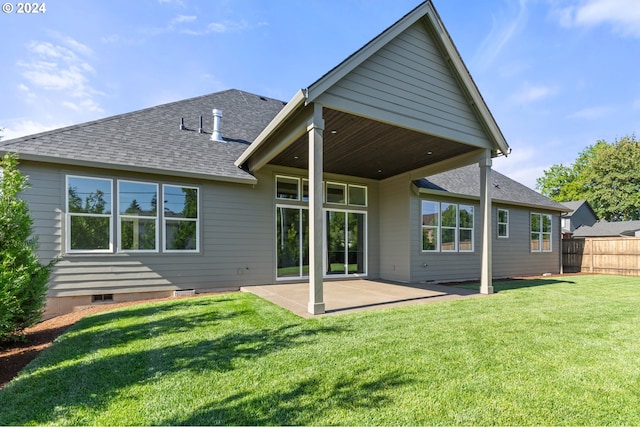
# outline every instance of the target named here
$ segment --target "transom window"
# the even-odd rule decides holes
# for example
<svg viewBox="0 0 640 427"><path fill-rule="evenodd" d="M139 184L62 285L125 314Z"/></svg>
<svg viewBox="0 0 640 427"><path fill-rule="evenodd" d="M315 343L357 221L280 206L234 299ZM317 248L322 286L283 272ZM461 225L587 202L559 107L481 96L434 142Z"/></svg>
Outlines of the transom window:
<svg viewBox="0 0 640 427"><path fill-rule="evenodd" d="M367 187L363 185L349 184L329 181L331 182L323 182L324 197L323 201L328 204L341 205L347 205L359 207L367 207L368 200ZM308 202L309 198L309 179L277 175L275 178L275 198L279 200Z"/></svg>
<svg viewBox="0 0 640 427"><path fill-rule="evenodd" d="M160 184L125 180L116 180L117 184L115 198L112 194L114 179L87 177L68 175L67 180L67 229L66 233L67 253L112 253L115 245L118 252L158 252L161 246L159 222L163 221L163 252L199 252L199 188L164 184L160 193ZM113 235L114 219L117 219L117 231L115 240ZM162 210L157 200L163 200Z"/></svg>
<svg viewBox="0 0 640 427"><path fill-rule="evenodd" d="M422 250L426 252L474 252L473 238L474 234L474 208L470 205L448 203L423 200L421 204L422 222Z"/></svg>
<svg viewBox="0 0 640 427"><path fill-rule="evenodd" d="M552 218L550 214L532 213L530 214L531 221L531 242L530 246L532 252L551 252L552 250L551 238L552 232Z"/></svg>
<svg viewBox="0 0 640 427"><path fill-rule="evenodd" d="M498 238L509 238L509 210L503 209L497 209L497 224Z"/></svg>

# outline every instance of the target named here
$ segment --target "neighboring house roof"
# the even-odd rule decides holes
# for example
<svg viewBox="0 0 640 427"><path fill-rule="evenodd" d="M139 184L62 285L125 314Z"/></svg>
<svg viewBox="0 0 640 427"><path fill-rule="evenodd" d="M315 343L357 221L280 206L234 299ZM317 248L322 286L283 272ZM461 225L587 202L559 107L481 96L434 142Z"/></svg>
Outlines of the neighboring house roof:
<svg viewBox="0 0 640 427"><path fill-rule="evenodd" d="M467 166L431 176L414 181L414 185L423 193L437 194L441 192L448 193L453 196L469 197L478 200L480 196L480 168L476 163ZM492 192L492 201L525 206L541 208L556 211L566 212L567 208L561 204L552 200L492 169L491 174Z"/></svg>
<svg viewBox="0 0 640 427"><path fill-rule="evenodd" d="M565 216L570 216L582 208L582 209L586 209L591 212L591 214L597 219L597 214L593 210L587 200L580 200L578 201L574 201L562 202L560 203L572 211L566 213Z"/></svg>
<svg viewBox="0 0 640 427"><path fill-rule="evenodd" d="M629 221L609 222L602 220L590 226L583 225L574 231L573 236L577 238L590 237L603 237L626 236L635 236L636 231L640 231L640 221Z"/></svg>
<svg viewBox="0 0 640 427"><path fill-rule="evenodd" d="M0 142L0 151L18 152L21 159L135 171L243 182L255 182L255 178L245 171L236 167L233 163L285 105L284 102L237 90L232 89L63 128L28 136ZM224 142L211 141L213 119L212 112L214 108L222 110L221 129ZM203 116L203 133L198 133L200 116ZM180 129L180 119L184 119L185 130Z"/></svg>

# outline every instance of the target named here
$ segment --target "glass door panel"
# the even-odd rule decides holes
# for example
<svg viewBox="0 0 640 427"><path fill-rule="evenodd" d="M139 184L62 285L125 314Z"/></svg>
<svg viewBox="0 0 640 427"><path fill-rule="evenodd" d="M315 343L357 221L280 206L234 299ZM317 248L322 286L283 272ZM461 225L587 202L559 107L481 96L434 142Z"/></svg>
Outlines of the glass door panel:
<svg viewBox="0 0 640 427"><path fill-rule="evenodd" d="M362 274L366 273L365 268L365 214L359 213L348 213L348 227L347 260L348 264L347 268L348 274Z"/></svg>
<svg viewBox="0 0 640 427"><path fill-rule="evenodd" d="M326 265L327 270L326 275L342 275L346 274L346 264L345 243L346 239L345 230L345 212L335 211L326 211L327 256Z"/></svg>
<svg viewBox="0 0 640 427"><path fill-rule="evenodd" d="M300 217L301 211L300 209L277 207L276 224L277 265L277 277L299 277L301 274L300 268L301 248Z"/></svg>

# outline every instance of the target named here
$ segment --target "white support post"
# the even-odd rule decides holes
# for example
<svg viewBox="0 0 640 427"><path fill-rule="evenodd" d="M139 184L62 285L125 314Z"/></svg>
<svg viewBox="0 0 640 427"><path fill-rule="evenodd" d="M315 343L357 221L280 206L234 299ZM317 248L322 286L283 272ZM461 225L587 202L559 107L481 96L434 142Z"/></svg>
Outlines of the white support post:
<svg viewBox="0 0 640 427"><path fill-rule="evenodd" d="M491 189L491 171L492 161L490 151L487 151L486 157L479 163L481 179L480 182L480 190L481 194L480 201L480 209L482 213L482 245L481 268L481 275L480 294L493 294L492 277L492 212Z"/></svg>
<svg viewBox="0 0 640 427"><path fill-rule="evenodd" d="M308 168L309 190L309 284L309 293L308 312L315 315L325 313L325 307L323 299L323 199L322 195L323 165L323 139L324 121L322 116L323 106L315 102L313 116L307 128L309 139L309 159Z"/></svg>

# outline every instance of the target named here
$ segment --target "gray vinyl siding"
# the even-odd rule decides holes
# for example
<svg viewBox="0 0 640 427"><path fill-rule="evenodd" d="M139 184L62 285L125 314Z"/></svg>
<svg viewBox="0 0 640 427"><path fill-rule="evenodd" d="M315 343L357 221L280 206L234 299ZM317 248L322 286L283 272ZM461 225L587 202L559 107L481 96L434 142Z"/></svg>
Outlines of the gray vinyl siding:
<svg viewBox="0 0 640 427"><path fill-rule="evenodd" d="M410 216L409 208L410 188L410 183L403 179L396 179L380 183L380 191L380 278L400 282L410 282L410 248L409 244Z"/></svg>
<svg viewBox="0 0 640 427"><path fill-rule="evenodd" d="M425 196L421 198L416 196L411 199L411 281L415 282L475 280L480 278L482 238L482 220L479 201L471 199ZM560 225L560 213L510 205L492 204L492 257L493 261L492 272L494 278L502 278L523 275L539 275L545 273L560 273L559 259L561 252L559 241ZM474 252L422 252L421 217L421 200L428 200L469 205L474 206ZM531 212L552 214L552 252L530 252L530 216ZM509 209L509 238L497 238L497 208Z"/></svg>
<svg viewBox="0 0 640 427"><path fill-rule="evenodd" d="M257 174L258 185L250 185L175 178L146 174L125 173L120 171L68 167L62 168L43 163L25 162L19 166L23 172L29 175L31 187L21 196L29 202L34 224L34 233L40 240L39 256L43 260L59 258L50 280L48 296L55 297L101 294L167 291L185 289L213 290L236 288L247 285L275 283L275 220L274 175L279 174L290 175L290 170L280 171L267 166ZM164 184L195 186L200 189L200 253L147 253L65 254L65 221L66 183L65 178L67 174L114 179L123 179ZM376 182L343 177L330 177L341 182L368 185L367 230L368 252L368 277L379 277L379 247L378 193ZM115 246L117 216L114 215L113 233ZM306 171L297 171L294 176L304 176Z"/></svg>
<svg viewBox="0 0 640 427"><path fill-rule="evenodd" d="M538 275L546 273L559 273L561 252L560 241L561 232L560 223L560 213L542 209L518 207L498 204L493 206L493 218L494 222L493 233L493 277L509 277L523 275ZM530 247L530 219L531 213L552 214L552 252L531 252ZM509 239L497 238L497 208L509 209Z"/></svg>
<svg viewBox="0 0 640 427"><path fill-rule="evenodd" d="M381 49L319 97L319 103L338 109L348 109L358 114L447 138L480 147L491 147L487 135L448 63L443 56L433 37L422 23L418 22Z"/></svg>
<svg viewBox="0 0 640 427"><path fill-rule="evenodd" d="M41 243L39 255L43 260L59 257L50 281L49 296L66 296L111 293L146 292L182 289L198 289L209 290L235 288L243 285L273 283L274 267L271 255L272 250L274 214L272 208L272 187L265 178L264 185L247 185L164 177L155 175L126 173L115 171L80 168L61 169L43 164L25 162L20 168L30 176L30 187L22 197L29 202L34 222L34 231ZM169 254L165 253L65 254L65 178L66 174L145 181L162 184L197 186L200 190L200 253ZM114 247L116 216L114 216Z"/></svg>

